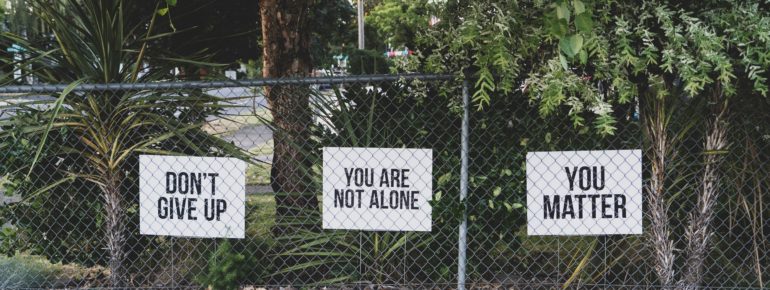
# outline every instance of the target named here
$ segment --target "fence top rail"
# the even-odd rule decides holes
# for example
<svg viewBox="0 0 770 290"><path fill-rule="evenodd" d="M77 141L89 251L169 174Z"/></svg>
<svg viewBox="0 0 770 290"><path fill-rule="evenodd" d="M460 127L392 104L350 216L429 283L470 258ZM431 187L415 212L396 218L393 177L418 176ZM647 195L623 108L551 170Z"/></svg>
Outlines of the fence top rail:
<svg viewBox="0 0 770 290"><path fill-rule="evenodd" d="M264 78L260 79L240 80L192 81L166 82L140 83L118 83L96 84L80 84L73 91L101 91L124 90L158 90L181 89L212 88L245 87L288 85L303 85L336 84L395 81L402 80L445 81L454 79L454 75L443 74L388 74L321 77ZM65 89L69 84L40 84L36 85L26 85L0 86L0 94L5 93L58 93Z"/></svg>

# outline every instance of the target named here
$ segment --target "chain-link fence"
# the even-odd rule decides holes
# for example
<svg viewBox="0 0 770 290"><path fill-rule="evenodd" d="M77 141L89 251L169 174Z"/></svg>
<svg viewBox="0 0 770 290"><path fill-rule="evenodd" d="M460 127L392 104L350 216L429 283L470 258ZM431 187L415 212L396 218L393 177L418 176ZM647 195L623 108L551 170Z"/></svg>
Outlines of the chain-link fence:
<svg viewBox="0 0 770 290"><path fill-rule="evenodd" d="M0 240L0 288L100 288L105 287L247 289L283 287L364 289L385 288L638 289L661 288L654 238L651 232L650 181L655 174L651 138L645 129L649 106L644 100L615 108L616 131L608 136L560 115L543 117L528 98L521 96L495 98L482 110L469 103L468 85L444 75L380 75L348 77L214 82L0 87L0 191L4 191ZM766 205L770 196L770 123L767 103L760 100L751 105L731 103L727 149L714 152L704 149L708 104L682 101L670 104L666 132L670 137L663 185L669 237L675 250L672 271L679 280L687 270L687 226L703 187L706 156L720 155L717 199L700 285L706 288L759 289L770 287L770 211ZM550 198L549 213L529 217L551 234L528 235L529 190L563 196L559 203ZM561 192L570 180L586 197ZM559 172L535 168L529 154ZM621 228L642 234L605 235ZM590 156L605 160L604 167L580 168L595 165ZM562 221L546 226L541 223L554 217ZM620 224L602 223L601 218L619 220ZM575 221L574 236L564 235ZM577 158L564 151L582 151ZM613 196L604 200L600 188ZM574 196L567 207L566 195Z"/></svg>

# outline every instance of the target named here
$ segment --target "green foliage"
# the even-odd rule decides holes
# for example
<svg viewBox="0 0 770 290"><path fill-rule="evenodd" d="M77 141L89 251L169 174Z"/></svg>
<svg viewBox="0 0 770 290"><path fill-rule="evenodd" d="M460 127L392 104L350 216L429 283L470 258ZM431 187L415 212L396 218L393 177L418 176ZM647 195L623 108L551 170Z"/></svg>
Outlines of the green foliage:
<svg viewBox="0 0 770 290"><path fill-rule="evenodd" d="M371 9L366 15L365 22L370 24L374 28L385 38L385 42L389 47L398 48L407 47L414 48L417 41L416 39L418 31L426 30L430 20L428 0L409 1L405 0L384 0ZM386 49L383 47L375 47L375 49Z"/></svg>
<svg viewBox="0 0 770 290"><path fill-rule="evenodd" d="M17 61L6 56L0 62L7 69L14 66L32 66L36 69L25 71L23 77L31 74L48 83L70 83L67 90L55 95L55 99L44 99L28 104L8 105L16 113L0 120L0 151L11 150L19 154L3 155L2 175L14 184L13 192L25 201L2 208L3 221L11 221L19 230L18 238L25 242L24 248L55 261L74 261L86 264L107 264L107 259L140 259L144 251L135 251L123 257L123 243L131 244L134 249L141 249L151 243L152 238L138 235L138 224L127 222L138 216L138 206L135 202L137 191L137 160L139 154L227 155L248 158L236 147L200 129L207 117L219 114L223 106L220 99L195 90L169 92L128 90L72 92L79 83L150 82L167 79L171 68L183 65L206 66L194 56L184 59L172 57L147 45L150 40L169 36L151 34L152 20L137 23L125 19L125 1L117 0L66 1L60 7L41 0L29 2L35 12L55 34L57 44L54 48L39 47L20 36L6 32L1 35L0 42L7 44L16 43L28 51L23 60ZM111 271L116 278L112 283L121 283L124 278L114 274L126 268L114 267ZM15 82L12 74L3 74L2 83ZM122 245L107 250L105 246L109 241ZM150 64L143 75L138 73L144 63ZM82 221L61 226L60 220ZM114 237L123 237L120 241L110 241ZM117 210L109 205L119 205Z"/></svg>
<svg viewBox="0 0 770 290"><path fill-rule="evenodd" d="M308 174L319 189L321 184L320 166L322 162L320 148L327 146L360 147L433 147L436 153L434 172L436 176L445 175L458 160L451 148L457 148L458 142L455 126L459 120L455 114L446 114L450 105L447 99L431 99L437 90L428 86L399 82L376 84L373 90L361 84L347 84L344 93L336 88L333 94L320 92L311 96L311 104L318 116L318 123L311 128L316 144L312 145L313 171ZM272 279L297 283L311 282L315 285L333 285L363 281L376 284L392 284L403 279L404 272L403 267L409 267L408 272L418 275L421 279L442 273L449 278L448 272L437 270L453 263L446 244L433 236L454 231L457 218L443 219L434 223L434 233L362 233L347 231L314 231L320 224L320 213L316 211L304 211L295 218L278 221L277 228L287 228L301 224L308 224L292 234L280 236L277 241L282 247L276 258L278 270L272 275ZM456 195L456 183L450 184L443 183L440 189ZM434 206L434 213L443 215L445 204L439 209ZM441 203L451 203L457 199L441 199Z"/></svg>
<svg viewBox="0 0 770 290"><path fill-rule="evenodd" d="M547 41L542 16L548 6L538 1L447 1L433 13L442 21L427 31L418 44L425 58L425 71L451 72L475 80L474 102L480 110L488 105L494 95L509 95L513 93L522 74L539 58L541 42Z"/></svg>
<svg viewBox="0 0 770 290"><path fill-rule="evenodd" d="M427 31L419 47L424 55L424 70L457 73L474 80L473 102L480 108L486 107L494 96L515 96L517 87L536 105L540 107L542 116L547 116L567 106L566 113L577 128L590 125L605 136L615 133L613 111L616 106L633 102L641 89L658 84L665 89L658 92L681 88L688 95L694 97L717 87L728 96L735 95L735 85L745 80L755 93L767 95L768 39L768 15L759 0L732 6L723 1L709 1L677 6L653 1L637 2L557 0L552 2L534 1L446 1L436 13L442 21L435 27Z"/></svg>
<svg viewBox="0 0 770 290"><path fill-rule="evenodd" d="M221 243L209 259L208 266L208 273L200 279L200 283L209 287L209 289L235 290L239 289L242 280L246 274L246 267L245 263L246 259L244 255L233 251L232 247L228 239Z"/></svg>

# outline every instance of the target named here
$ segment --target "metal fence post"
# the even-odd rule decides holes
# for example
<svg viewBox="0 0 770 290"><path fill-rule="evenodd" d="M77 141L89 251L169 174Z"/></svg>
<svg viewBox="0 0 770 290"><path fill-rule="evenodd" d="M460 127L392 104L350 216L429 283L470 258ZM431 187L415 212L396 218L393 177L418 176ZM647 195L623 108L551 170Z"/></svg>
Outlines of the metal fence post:
<svg viewBox="0 0 770 290"><path fill-rule="evenodd" d="M468 80L463 80L463 115L462 122L461 145L461 162L460 185L460 201L463 206L463 216L459 228L458 251L458 290L465 290L466 266L467 231L467 213L465 205L468 185L468 175L469 119L469 101Z"/></svg>

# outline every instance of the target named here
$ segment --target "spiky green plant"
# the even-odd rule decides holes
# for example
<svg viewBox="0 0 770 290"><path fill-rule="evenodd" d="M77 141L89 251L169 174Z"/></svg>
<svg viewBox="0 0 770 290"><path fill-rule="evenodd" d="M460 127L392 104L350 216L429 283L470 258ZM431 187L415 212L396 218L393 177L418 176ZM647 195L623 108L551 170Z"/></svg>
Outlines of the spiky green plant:
<svg viewBox="0 0 770 290"><path fill-rule="evenodd" d="M77 89L81 83L135 83L159 81L167 78L174 67L182 65L207 65L196 58L181 58L153 48L152 42L170 34L154 34L157 12L142 20L126 19L128 1L117 0L47 1L33 0L28 2L33 12L52 32L53 44L51 49L37 47L21 36L3 32L0 42L6 45L15 44L24 48L23 60L1 59L6 72L13 71L12 67L26 68L21 77L33 75L43 82L70 85L52 100L36 101L36 108L24 104L12 105L19 113L0 120L0 127L10 127L15 129L0 131L0 152L20 138L39 141L31 162L6 174L25 175L37 185L37 193L79 177L96 185L102 198L103 222L105 238L104 245L109 253L110 282L113 287L123 285L128 282L126 270L127 209L133 193L125 190L127 175L135 174L127 162L139 154L241 155L239 149L200 130L206 117L217 114L224 105L219 98L193 90L169 92L138 90L85 91ZM84 161L76 166L61 166L57 169L65 173L64 180L46 180L52 175L42 174L37 166L42 158L56 158ZM65 143L51 140L48 135L53 132L65 132L70 141ZM30 114L36 115L41 122L36 123L24 122L19 118ZM17 82L12 74L5 74L1 80L5 83Z"/></svg>

